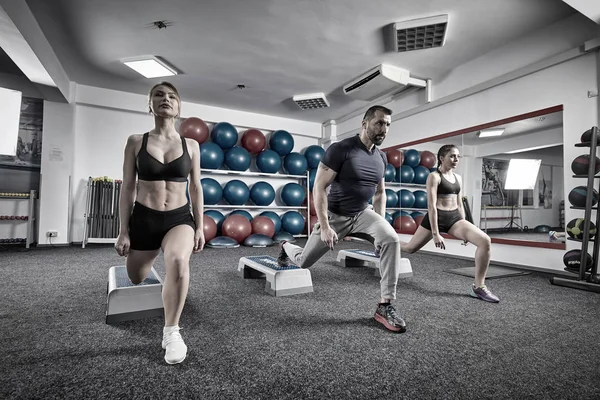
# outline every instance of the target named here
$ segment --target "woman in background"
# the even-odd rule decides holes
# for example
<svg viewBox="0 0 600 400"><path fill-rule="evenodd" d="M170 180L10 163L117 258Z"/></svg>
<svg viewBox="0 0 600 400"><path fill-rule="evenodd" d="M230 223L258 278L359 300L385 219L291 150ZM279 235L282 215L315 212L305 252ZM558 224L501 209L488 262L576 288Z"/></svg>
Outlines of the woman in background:
<svg viewBox="0 0 600 400"><path fill-rule="evenodd" d="M441 233L447 233L466 242L473 243L477 248L475 255L475 281L472 286L469 294L473 297L489 302L499 303L499 298L492 293L484 283L491 256L491 240L489 236L476 226L465 219L465 213L462 201L462 178L453 172L460 160L459 149L453 145L444 145L438 150L437 158L438 168L428 176L426 184L428 211L409 243L401 242L401 252L414 253L420 249L433 238L436 248L445 249L445 243Z"/></svg>

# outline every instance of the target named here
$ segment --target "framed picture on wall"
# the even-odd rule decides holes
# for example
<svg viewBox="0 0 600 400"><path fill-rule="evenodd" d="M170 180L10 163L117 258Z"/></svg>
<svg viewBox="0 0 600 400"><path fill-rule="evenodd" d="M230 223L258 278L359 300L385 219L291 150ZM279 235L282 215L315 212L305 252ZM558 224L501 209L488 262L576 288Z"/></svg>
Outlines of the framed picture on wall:
<svg viewBox="0 0 600 400"><path fill-rule="evenodd" d="M22 97L19 124L19 128L16 146L16 156L2 156L0 163L3 165L13 167L35 167L39 168L41 164L43 124L43 100L41 99L26 97Z"/></svg>

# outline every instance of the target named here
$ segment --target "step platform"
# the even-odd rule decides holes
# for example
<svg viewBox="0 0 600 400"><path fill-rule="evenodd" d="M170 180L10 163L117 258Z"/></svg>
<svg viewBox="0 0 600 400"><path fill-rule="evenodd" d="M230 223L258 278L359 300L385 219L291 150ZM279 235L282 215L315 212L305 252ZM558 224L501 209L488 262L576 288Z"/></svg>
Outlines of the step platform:
<svg viewBox="0 0 600 400"><path fill-rule="evenodd" d="M340 263L345 267L368 267L376 269L374 275L377 277L381 277L379 268L380 264L380 260L378 256L376 256L374 251L355 249L350 250L339 250L337 257L337 262ZM401 258L398 268L398 278L405 278L412 277L413 273L410 261L406 258Z"/></svg>
<svg viewBox="0 0 600 400"><path fill-rule="evenodd" d="M271 295L278 297L313 292L313 286L310 271L307 269L303 269L295 265L280 267L277 263L276 259L270 256L263 255L261 256L250 256L240 258L238 266L238 274L245 279L265 279L265 291Z"/></svg>
<svg viewBox="0 0 600 400"><path fill-rule="evenodd" d="M162 298L162 292L163 282L152 266L149 276L141 283L137 285L132 284L128 276L127 271L125 266L114 266L109 269L109 276L107 294L106 323L111 324L126 321L153 317L164 316L164 310Z"/></svg>

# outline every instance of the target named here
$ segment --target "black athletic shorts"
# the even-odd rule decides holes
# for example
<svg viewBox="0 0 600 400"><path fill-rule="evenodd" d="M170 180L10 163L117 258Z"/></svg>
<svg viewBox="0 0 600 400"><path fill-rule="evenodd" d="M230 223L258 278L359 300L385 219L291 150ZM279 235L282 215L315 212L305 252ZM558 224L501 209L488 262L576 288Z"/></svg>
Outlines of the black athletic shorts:
<svg viewBox="0 0 600 400"><path fill-rule="evenodd" d="M190 211L190 205L188 204L176 209L167 211L158 211L147 207L137 202L135 202L129 223L130 248L134 250L156 250L160 248L163 239L169 230L178 225L189 225L196 231L196 225Z"/></svg>
<svg viewBox="0 0 600 400"><path fill-rule="evenodd" d="M440 232L447 233L454 224L459 221L463 219L460 214L458 209L447 211L437 209L438 217L438 228ZM422 220L421 225L424 228L431 231L431 227L428 213L426 213Z"/></svg>

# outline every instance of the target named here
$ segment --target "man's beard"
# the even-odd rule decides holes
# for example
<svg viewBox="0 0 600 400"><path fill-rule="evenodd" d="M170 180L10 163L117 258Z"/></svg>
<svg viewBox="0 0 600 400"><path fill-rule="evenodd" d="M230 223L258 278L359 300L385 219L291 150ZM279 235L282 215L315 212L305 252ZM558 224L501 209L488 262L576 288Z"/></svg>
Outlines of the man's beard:
<svg viewBox="0 0 600 400"><path fill-rule="evenodd" d="M374 134L370 134L369 137L371 141L374 145L378 146L382 144L385 138L385 136L381 135L381 136Z"/></svg>

